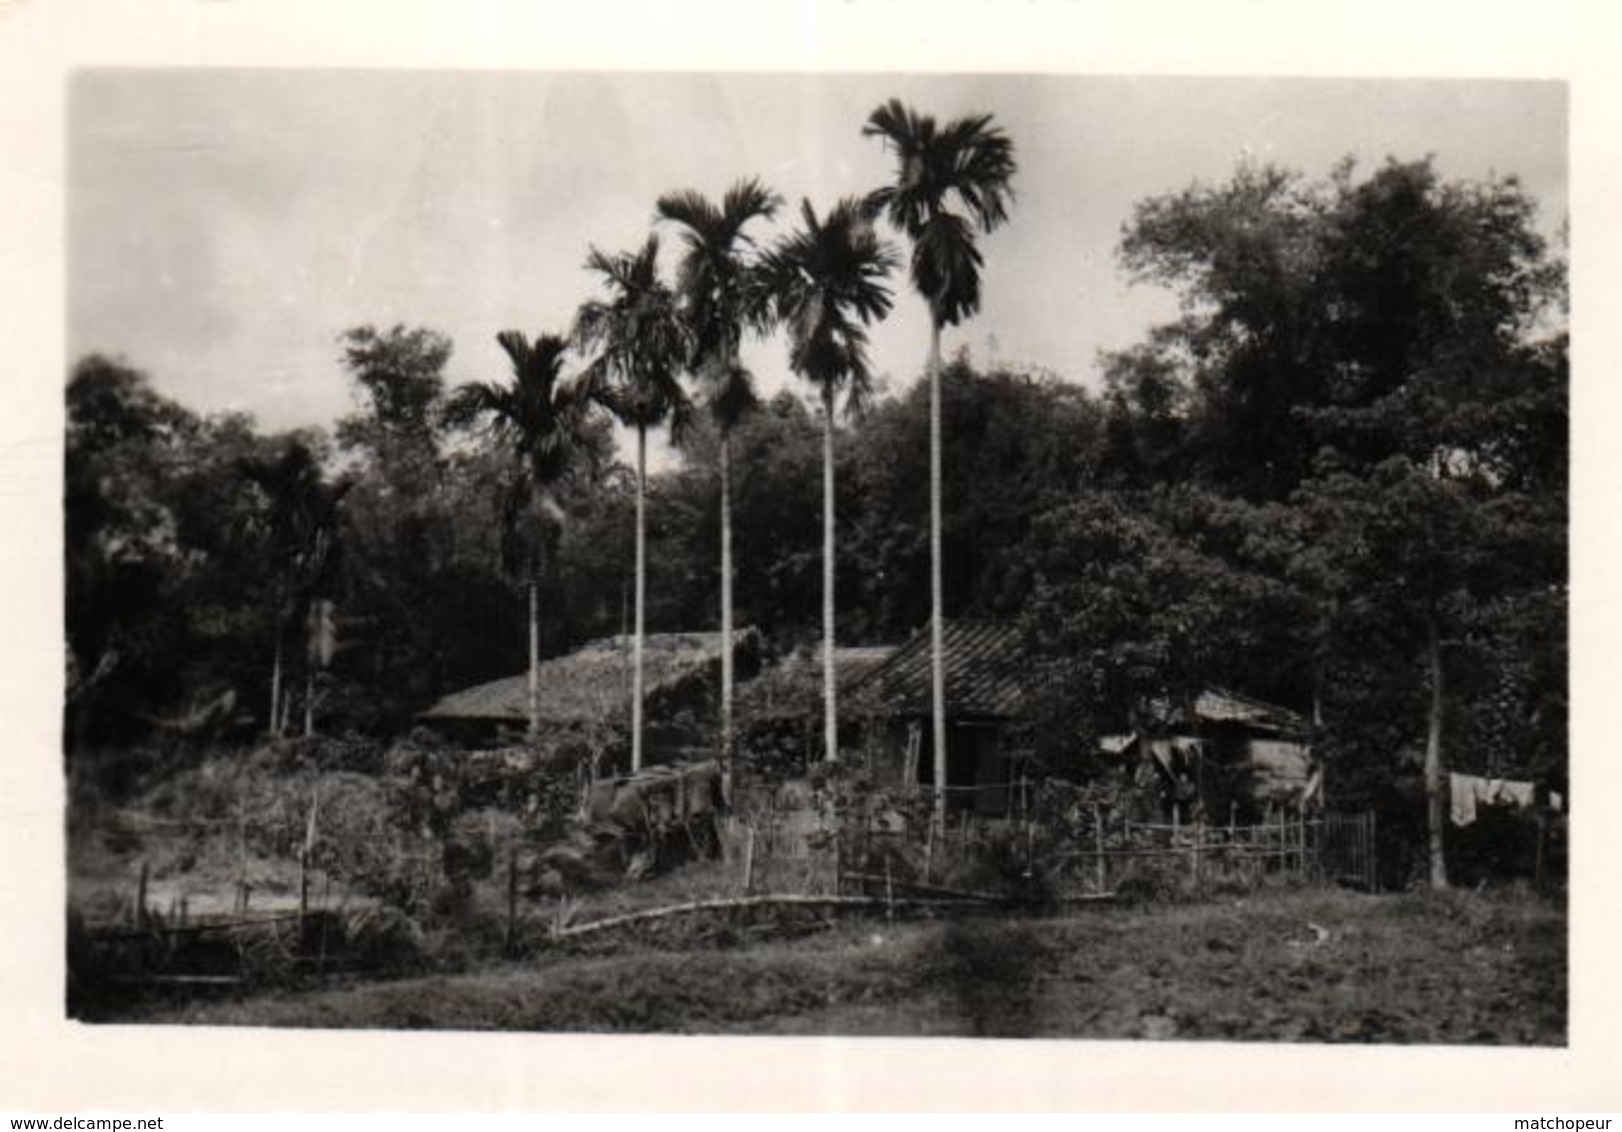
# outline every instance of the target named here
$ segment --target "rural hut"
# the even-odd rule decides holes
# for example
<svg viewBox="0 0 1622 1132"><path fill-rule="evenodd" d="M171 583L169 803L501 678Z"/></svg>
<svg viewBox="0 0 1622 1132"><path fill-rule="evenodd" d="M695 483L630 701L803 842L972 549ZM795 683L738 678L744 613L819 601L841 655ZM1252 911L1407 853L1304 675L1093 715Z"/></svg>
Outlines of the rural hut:
<svg viewBox="0 0 1622 1132"><path fill-rule="evenodd" d="M1028 761L1014 734L1025 710L1029 669L1016 626L1003 622L955 620L943 624L943 660L947 711L946 768L948 808L987 817L1002 817L1017 807ZM876 781L895 790L934 785L934 742L932 722L932 636L925 628L852 686L850 706L867 720L867 752Z"/></svg>
<svg viewBox="0 0 1622 1132"><path fill-rule="evenodd" d="M737 699L738 748L746 769L766 779L798 776L823 757L823 656L821 644L792 650L764 668L757 677L738 687ZM842 720L856 727L860 717L853 711L849 692L895 653L895 646L835 647L834 654L837 700Z"/></svg>
<svg viewBox="0 0 1622 1132"><path fill-rule="evenodd" d="M1168 817L1174 809L1187 818L1200 811L1213 820L1255 820L1281 806L1292 809L1323 805L1323 767L1313 751L1311 722L1291 709L1214 687L1198 693L1191 702L1177 707L1164 700L1153 703L1140 715L1140 727L1132 732L1102 737L1099 752L1108 759L1135 763L1158 782L1162 806Z"/></svg>
<svg viewBox="0 0 1622 1132"><path fill-rule="evenodd" d="M643 640L645 740L650 763L712 753L721 669L721 635L717 632L648 634ZM541 662L538 673L539 716L543 730L560 732L610 729L626 736L631 718L633 638L623 635L593 641L571 653ZM523 733L528 723L528 672L467 688L444 697L419 715L420 722L466 743L486 743L506 733ZM743 679L759 670L760 635L751 628L734 632L736 670Z"/></svg>

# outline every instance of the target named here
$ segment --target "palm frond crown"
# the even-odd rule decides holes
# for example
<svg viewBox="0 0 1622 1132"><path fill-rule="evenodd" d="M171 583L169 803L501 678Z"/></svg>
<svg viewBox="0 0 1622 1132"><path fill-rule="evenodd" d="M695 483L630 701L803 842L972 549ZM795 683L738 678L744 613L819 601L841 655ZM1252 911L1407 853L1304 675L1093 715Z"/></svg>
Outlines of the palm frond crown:
<svg viewBox="0 0 1622 1132"><path fill-rule="evenodd" d="M879 138L898 158L895 181L871 193L864 202L871 213L884 215L912 241L911 277L915 287L928 300L939 325L954 325L979 310L981 256L975 245L975 230L988 233L1006 221L1013 196L1012 179L1017 169L1011 139L986 115L966 116L939 126L933 117L920 114L894 98L874 110L863 127L863 135Z"/></svg>
<svg viewBox="0 0 1622 1132"><path fill-rule="evenodd" d="M761 257L760 283L770 300L773 316L786 327L790 338L790 368L823 388L844 389L857 400L870 384L866 327L888 315L893 299L885 278L898 261L893 251L877 233L859 198L844 198L820 219L809 201L801 201L801 224Z"/></svg>
<svg viewBox="0 0 1622 1132"><path fill-rule="evenodd" d="M747 230L752 221L772 218L783 201L755 177L735 182L726 192L719 207L695 190L683 190L660 196L656 206L656 219L679 225L685 250L677 269L677 297L692 338L690 369L709 386L709 410L723 428L732 426L755 401L751 375L736 360L745 326L761 327L766 320L758 301L761 290L753 284L757 265L749 253L754 243Z"/></svg>
<svg viewBox="0 0 1622 1132"><path fill-rule="evenodd" d="M638 251L610 254L591 247L585 267L599 275L607 297L586 301L576 315L573 338L580 350L596 355L582 374L583 392L626 424L646 428L665 422L680 423L688 413L688 400L677 376L691 358L692 334L681 317L675 293L657 274L658 238L652 234Z"/></svg>

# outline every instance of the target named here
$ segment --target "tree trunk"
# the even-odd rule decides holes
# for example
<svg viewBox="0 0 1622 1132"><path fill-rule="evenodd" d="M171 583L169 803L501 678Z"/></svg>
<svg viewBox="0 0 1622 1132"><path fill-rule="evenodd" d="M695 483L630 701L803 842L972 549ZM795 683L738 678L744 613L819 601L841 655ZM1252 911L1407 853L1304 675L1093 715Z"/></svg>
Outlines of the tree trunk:
<svg viewBox="0 0 1622 1132"><path fill-rule="evenodd" d="M538 667L539 659L538 583L532 562L528 587L528 636L527 709L528 736L532 742L539 736L539 724Z"/></svg>
<svg viewBox="0 0 1622 1132"><path fill-rule="evenodd" d="M304 736L308 738L314 736L314 706L316 669L313 662L307 665L304 711Z"/></svg>
<svg viewBox="0 0 1622 1132"><path fill-rule="evenodd" d="M1427 647L1431 679L1431 696L1427 724L1427 738L1424 769L1427 805L1429 875L1431 888L1440 890L1448 887L1444 835L1448 811L1448 792L1442 762L1444 685L1441 644L1436 614L1432 611L1426 615Z"/></svg>
<svg viewBox="0 0 1622 1132"><path fill-rule="evenodd" d="M640 770L643 763L643 691L644 685L643 654L645 601L645 485L646 425L638 424L637 431L636 502L635 513L635 591L633 657L632 722L632 772Z"/></svg>
<svg viewBox="0 0 1622 1132"><path fill-rule="evenodd" d="M282 674L282 641L279 623L275 631L274 654L269 715L268 734L271 739L279 736L279 728Z"/></svg>
<svg viewBox="0 0 1622 1132"><path fill-rule="evenodd" d="M836 696L837 690L834 652L835 630L835 575L834 568L835 534L834 419L835 404L833 384L826 384L823 389L824 419L823 596L824 693L825 703L825 761L837 761L839 757Z"/></svg>
<svg viewBox="0 0 1622 1132"><path fill-rule="evenodd" d="M947 729L944 680L943 627L944 607L942 553L942 456L940 372L941 368L940 321L931 302L931 334L928 366L930 393L930 472L931 638L933 764L936 820L944 825L947 799Z"/></svg>
<svg viewBox="0 0 1622 1132"><path fill-rule="evenodd" d="M734 654L732 532L730 505L730 429L722 426L719 448L720 478L721 593L721 683L721 702L720 706L722 794L723 799L730 800L732 792Z"/></svg>

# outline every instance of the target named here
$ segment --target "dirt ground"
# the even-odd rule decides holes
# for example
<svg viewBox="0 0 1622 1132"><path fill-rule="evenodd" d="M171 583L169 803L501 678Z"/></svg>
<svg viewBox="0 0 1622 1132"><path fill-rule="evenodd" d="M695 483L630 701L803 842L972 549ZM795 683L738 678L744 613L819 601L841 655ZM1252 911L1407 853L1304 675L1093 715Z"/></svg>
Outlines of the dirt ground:
<svg viewBox="0 0 1622 1132"><path fill-rule="evenodd" d="M232 1001L149 1003L97 1020L283 1026L756 1034L1053 1037L1070 1038L1563 1045L1568 1024L1565 909L1521 892L1369 896L1329 890L1296 890L1186 906L1089 907L1061 917L968 919L920 923L846 922L794 939L767 940L746 925L723 943L677 927L594 954L554 952L469 973L264 993Z"/></svg>

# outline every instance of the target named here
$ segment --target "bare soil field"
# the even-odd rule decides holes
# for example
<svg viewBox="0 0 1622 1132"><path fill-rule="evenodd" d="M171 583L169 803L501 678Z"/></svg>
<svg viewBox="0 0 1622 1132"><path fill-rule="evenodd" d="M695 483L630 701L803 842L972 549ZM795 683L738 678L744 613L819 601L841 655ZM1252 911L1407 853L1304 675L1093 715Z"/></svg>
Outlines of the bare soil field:
<svg viewBox="0 0 1622 1132"><path fill-rule="evenodd" d="M1299 888L1195 905L1098 906L1045 918L979 917L927 922L844 921L790 938L773 937L768 924L699 933L677 923L630 938L486 965L468 973L376 981L336 982L209 1001L148 999L93 1011L92 1021L298 1027L834 1035L965 1036L1545 1045L1565 1044L1567 1019L1566 913L1558 904L1516 891L1368 896L1333 890Z"/></svg>

